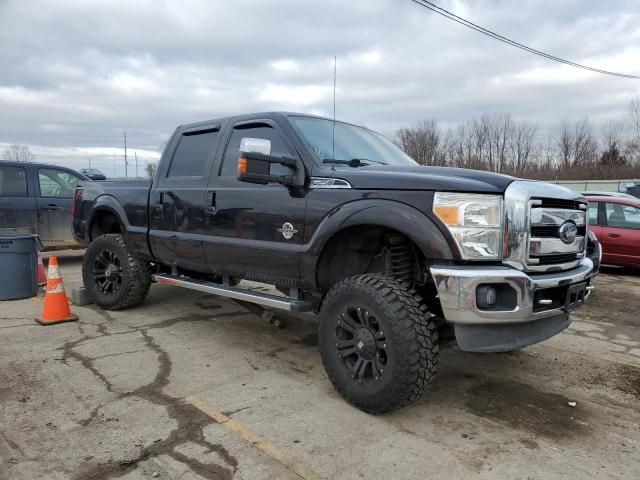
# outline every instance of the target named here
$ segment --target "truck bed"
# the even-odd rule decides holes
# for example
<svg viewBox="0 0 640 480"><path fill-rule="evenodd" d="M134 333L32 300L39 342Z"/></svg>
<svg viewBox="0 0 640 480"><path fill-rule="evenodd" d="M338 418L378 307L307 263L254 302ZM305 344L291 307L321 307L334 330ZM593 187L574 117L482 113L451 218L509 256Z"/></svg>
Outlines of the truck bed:
<svg viewBox="0 0 640 480"><path fill-rule="evenodd" d="M92 225L87 225L88 212L93 209L113 212L118 219L122 222L121 229L129 235L141 246L146 247L146 237L148 229L148 204L151 180L117 180L118 181L83 182L78 187L82 192L81 198L75 198L76 213L74 217L74 230L76 238L83 243L89 243L92 238L91 231Z"/></svg>

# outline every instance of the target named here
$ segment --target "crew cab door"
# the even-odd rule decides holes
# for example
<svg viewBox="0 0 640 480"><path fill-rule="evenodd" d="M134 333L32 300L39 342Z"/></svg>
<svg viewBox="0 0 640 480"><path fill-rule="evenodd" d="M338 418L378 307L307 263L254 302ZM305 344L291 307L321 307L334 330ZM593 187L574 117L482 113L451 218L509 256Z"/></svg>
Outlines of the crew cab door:
<svg viewBox="0 0 640 480"><path fill-rule="evenodd" d="M638 265L640 262L640 208L622 203L606 202L604 205L605 209L606 223L603 227L602 238L601 242L603 247L603 263L609 262L617 264Z"/></svg>
<svg viewBox="0 0 640 480"><path fill-rule="evenodd" d="M38 231L42 243L46 246L57 246L72 245L76 243L73 237L72 220L71 210L74 192L80 178L68 171L51 167L38 168L36 181L37 185L37 195L36 199L39 222Z"/></svg>
<svg viewBox="0 0 640 480"><path fill-rule="evenodd" d="M260 185L241 182L237 180L237 166L242 138L264 139L271 141L271 155L298 157L298 153L287 139L286 135L275 122L266 119L240 122L232 125L226 136L225 148L219 156L208 184L205 208L207 239L205 245L205 255L212 270L223 274L240 276L281 285L295 285L299 280L300 252L304 237L304 228L306 197L293 197L288 188L279 184ZM271 174L286 174L275 170L286 166L274 165Z"/></svg>
<svg viewBox="0 0 640 480"><path fill-rule="evenodd" d="M203 238L205 221L203 207L205 200L205 191L210 169L219 143L220 124L183 131L174 137L169 147L173 152L172 157L163 161L162 170L158 172L157 181L150 193L149 208L149 243L154 256L164 264L204 272L208 271L203 248Z"/></svg>
<svg viewBox="0 0 640 480"><path fill-rule="evenodd" d="M26 169L20 166L6 165L8 166L0 166L0 234L38 234L37 227L36 203L32 185L28 181L27 173Z"/></svg>

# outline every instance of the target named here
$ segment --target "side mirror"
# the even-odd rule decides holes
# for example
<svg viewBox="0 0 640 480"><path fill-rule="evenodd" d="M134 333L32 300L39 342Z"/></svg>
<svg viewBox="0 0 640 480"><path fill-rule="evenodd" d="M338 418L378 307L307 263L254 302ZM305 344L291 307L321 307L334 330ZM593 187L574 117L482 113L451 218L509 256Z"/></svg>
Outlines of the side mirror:
<svg viewBox="0 0 640 480"><path fill-rule="evenodd" d="M305 175L304 168L299 159L271 156L271 141L264 139L250 138L246 137L241 139L240 148L240 156L238 162L238 180L243 182L261 184L265 185L269 183L278 183L288 187L304 187ZM271 175L271 164L278 164L289 168L292 175Z"/></svg>
<svg viewBox="0 0 640 480"><path fill-rule="evenodd" d="M271 141L266 139L257 138L243 137L240 143L240 152L254 152L261 153L265 155L270 155L272 146Z"/></svg>
<svg viewBox="0 0 640 480"><path fill-rule="evenodd" d="M243 182L260 184L277 183L290 187L301 186L304 184L304 176L301 183L298 181L299 173L304 174L304 171L299 164L299 160L285 157L277 157L256 152L247 152L241 151L238 163L238 180ZM273 175L270 173L272 164L277 164L285 166L291 169L292 175Z"/></svg>

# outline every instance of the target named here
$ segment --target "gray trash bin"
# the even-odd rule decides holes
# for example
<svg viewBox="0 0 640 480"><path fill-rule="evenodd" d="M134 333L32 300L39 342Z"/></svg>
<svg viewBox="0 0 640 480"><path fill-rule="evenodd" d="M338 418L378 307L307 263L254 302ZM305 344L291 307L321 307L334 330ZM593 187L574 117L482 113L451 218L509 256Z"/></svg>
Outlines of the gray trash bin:
<svg viewBox="0 0 640 480"><path fill-rule="evenodd" d="M10 300L26 298L34 296L38 293L37 263L38 261L37 254L43 247L38 235L0 235L0 300Z"/></svg>

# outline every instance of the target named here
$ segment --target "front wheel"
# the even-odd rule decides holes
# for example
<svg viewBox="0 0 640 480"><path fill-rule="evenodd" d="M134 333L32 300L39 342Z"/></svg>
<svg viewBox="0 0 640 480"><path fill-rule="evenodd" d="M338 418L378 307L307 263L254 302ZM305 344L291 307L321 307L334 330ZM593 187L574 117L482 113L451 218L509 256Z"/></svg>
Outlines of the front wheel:
<svg viewBox="0 0 640 480"><path fill-rule="evenodd" d="M340 394L357 407L368 413L379 414L398 409L420 398L434 377L437 368L439 347L437 329L432 315L428 312L417 294L395 279L386 276L366 274L347 278L333 287L326 297L320 313L319 344L322 360L329 378Z"/></svg>
<svg viewBox="0 0 640 480"><path fill-rule="evenodd" d="M92 242L85 253L82 272L84 284L94 303L105 310L119 310L129 308L142 303L148 292L151 282L151 273L147 264L129 253L123 238L121 234L106 234L99 237Z"/></svg>

